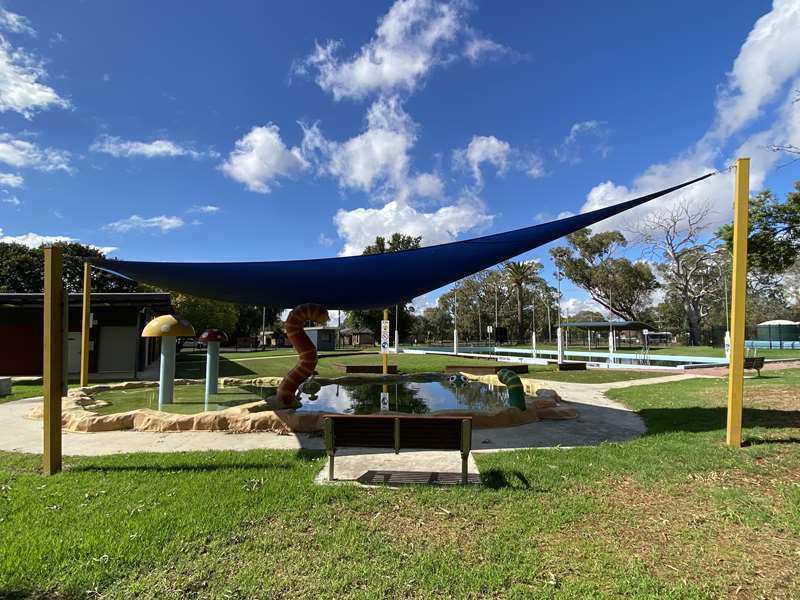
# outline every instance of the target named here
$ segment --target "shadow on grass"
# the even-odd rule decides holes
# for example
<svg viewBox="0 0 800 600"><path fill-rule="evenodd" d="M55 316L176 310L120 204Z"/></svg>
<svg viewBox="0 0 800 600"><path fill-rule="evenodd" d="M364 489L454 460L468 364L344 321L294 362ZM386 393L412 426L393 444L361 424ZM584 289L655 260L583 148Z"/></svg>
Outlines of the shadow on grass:
<svg viewBox="0 0 800 600"><path fill-rule="evenodd" d="M789 436L787 437L768 438L760 437L756 437L746 438L742 443L742 447L748 447L769 444L800 444L800 437Z"/></svg>
<svg viewBox="0 0 800 600"><path fill-rule="evenodd" d="M648 430L645 435L650 435L677 432L706 432L726 429L727 408L723 407L710 408L698 407L687 407L685 408L647 408L639 410L638 414L645 420ZM743 413L743 423L745 427L784 428L800 428L800 410L786 410L751 408L744 408Z"/></svg>
<svg viewBox="0 0 800 600"><path fill-rule="evenodd" d="M521 472L517 470L510 470L488 469L480 474L481 483L485 487L492 489L502 489L507 488L522 489L531 490L531 484L525 475Z"/></svg>

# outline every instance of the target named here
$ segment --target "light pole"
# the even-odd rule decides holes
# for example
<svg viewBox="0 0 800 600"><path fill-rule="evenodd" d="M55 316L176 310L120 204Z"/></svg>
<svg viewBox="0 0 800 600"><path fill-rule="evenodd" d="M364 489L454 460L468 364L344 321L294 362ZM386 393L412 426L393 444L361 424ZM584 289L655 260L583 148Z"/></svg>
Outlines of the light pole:
<svg viewBox="0 0 800 600"><path fill-rule="evenodd" d="M719 274L721 280L722 280L724 288L724 296L726 319L726 328L724 340L725 355L727 360L730 361L731 340L730 335L730 317L728 295L727 280L723 273L719 262L715 261Z"/></svg>
<svg viewBox="0 0 800 600"><path fill-rule="evenodd" d="M532 348L532 357L536 359L537 345L536 331L535 314L535 296L533 294L531 306L525 307L531 309L532 321L531 348Z"/></svg>
<svg viewBox="0 0 800 600"><path fill-rule="evenodd" d="M562 331L561 314L561 285L562 271L559 264L556 262L557 292L558 297L557 302L558 311L557 318L557 342L558 364L562 364L564 361L564 343Z"/></svg>
<svg viewBox="0 0 800 600"><path fill-rule="evenodd" d="M453 354L456 355L458 354L458 328L457 324L458 314L458 287L457 284L454 288L454 319L453 342Z"/></svg>
<svg viewBox="0 0 800 600"><path fill-rule="evenodd" d="M399 305L396 305L395 326L395 354L399 353Z"/></svg>
<svg viewBox="0 0 800 600"><path fill-rule="evenodd" d="M495 346L497 345L497 338L498 316L498 302L499 284L495 284L495 310L494 331L493 329Z"/></svg>

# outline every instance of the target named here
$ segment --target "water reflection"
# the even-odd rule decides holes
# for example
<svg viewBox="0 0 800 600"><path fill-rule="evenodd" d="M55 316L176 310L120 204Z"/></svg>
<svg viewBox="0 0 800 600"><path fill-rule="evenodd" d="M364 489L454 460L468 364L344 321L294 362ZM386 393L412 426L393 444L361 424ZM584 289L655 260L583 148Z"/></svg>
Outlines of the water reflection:
<svg viewBox="0 0 800 600"><path fill-rule="evenodd" d="M381 394L385 384L331 384L322 386L313 399L304 393L300 395L302 406L297 410L306 411L323 411L356 414L370 414L386 410L416 414L425 414L436 411L456 409L467 409L479 411L488 411L508 406L508 396L506 387L489 385L476 382L456 383L448 381L434 382L397 382L388 384L389 399L388 406L381 407Z"/></svg>

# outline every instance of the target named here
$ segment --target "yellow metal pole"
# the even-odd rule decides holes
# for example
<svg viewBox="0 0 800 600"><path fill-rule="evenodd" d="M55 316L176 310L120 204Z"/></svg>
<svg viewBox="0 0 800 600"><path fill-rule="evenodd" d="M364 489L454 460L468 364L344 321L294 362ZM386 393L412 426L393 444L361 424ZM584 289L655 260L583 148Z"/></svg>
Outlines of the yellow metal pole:
<svg viewBox="0 0 800 600"><path fill-rule="evenodd" d="M63 248L57 246L44 249L45 268L44 285L44 347L43 382L44 404L44 427L43 470L45 475L51 475L60 472L62 464L61 429L61 405L63 385L63 369L64 361L63 344L65 335L63 329L63 308L64 298L63 275Z"/></svg>
<svg viewBox="0 0 800 600"><path fill-rule="evenodd" d="M82 312L81 347L80 380L80 386L85 387L89 385L89 366L91 315L90 309L91 297L91 264L87 261L84 265L83 291Z"/></svg>
<svg viewBox="0 0 800 600"><path fill-rule="evenodd" d="M749 181L749 158L739 158L736 163L733 239L733 253L731 299L731 345L729 371L726 442L728 446L740 448L742 441L742 420L743 408L745 323L747 260Z"/></svg>
<svg viewBox="0 0 800 600"><path fill-rule="evenodd" d="M382 370L384 375L388 374L388 353L384 353L382 356L382 362L383 368ZM389 316L388 309L384 309L383 316L383 320L388 320Z"/></svg>

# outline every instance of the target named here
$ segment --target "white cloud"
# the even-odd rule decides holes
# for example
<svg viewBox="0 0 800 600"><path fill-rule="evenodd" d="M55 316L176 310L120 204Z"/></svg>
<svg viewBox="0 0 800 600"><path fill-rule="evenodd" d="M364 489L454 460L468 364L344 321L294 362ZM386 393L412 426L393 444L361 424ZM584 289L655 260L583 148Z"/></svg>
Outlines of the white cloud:
<svg viewBox="0 0 800 600"><path fill-rule="evenodd" d="M504 175L508 168L508 161L511 150L510 144L493 136L473 136L466 149L455 150L452 157L457 167L468 167L477 183L482 183L482 176L480 165L485 162L494 166L498 175Z"/></svg>
<svg viewBox="0 0 800 600"><path fill-rule="evenodd" d="M4 7L0 6L0 29L13 33L22 34L26 34L32 36L36 36L36 32L31 26L29 20L25 17L7 10Z"/></svg>
<svg viewBox="0 0 800 600"><path fill-rule="evenodd" d="M188 212L195 212L207 214L211 214L216 213L221 211L220 207L213 205L194 205Z"/></svg>
<svg viewBox="0 0 800 600"><path fill-rule="evenodd" d="M16 196L3 196L5 197L0 197L0 203L8 204L14 206L20 206L21 202Z"/></svg>
<svg viewBox="0 0 800 600"><path fill-rule="evenodd" d="M339 210L334 219L338 234L346 242L341 255L352 255L359 254L379 235L385 236L397 232L413 236L422 236L423 245L431 245L449 242L465 231L489 226L494 217L486 213L484 205L474 198L467 197L462 199L455 204L444 206L432 212L421 212L402 200L394 200L379 208L359 208L349 211Z"/></svg>
<svg viewBox="0 0 800 600"><path fill-rule="evenodd" d="M69 163L71 155L68 151L51 148L41 148L34 143L24 139L16 138L7 133L1 133L0 138L0 162L16 168L32 168L43 172L62 171L71 173L75 170Z"/></svg>
<svg viewBox="0 0 800 600"><path fill-rule="evenodd" d="M342 143L329 143L329 159L326 170L338 179L341 186L370 192L380 181L397 187L404 182L408 174L410 159L408 153L416 140L415 127L411 119L403 109L396 97L379 99L369 108L366 119L367 127L364 132Z"/></svg>
<svg viewBox="0 0 800 600"><path fill-rule="evenodd" d="M472 61L500 52L504 47L481 36L464 24L470 4L462 1L438 2L431 0L397 0L385 15L379 21L374 37L349 59L342 60L337 55L342 43L335 41L315 45L315 51L293 70L302 76L312 70L316 72L316 82L324 90L332 94L336 100L347 98L359 99L376 92L384 94L415 90L434 67L451 62L458 54L464 54Z"/></svg>
<svg viewBox="0 0 800 600"><path fill-rule="evenodd" d="M235 148L220 168L229 177L244 184L251 191L262 193L270 193L270 184L280 177L290 177L310 167L300 148L294 147L290 149L283 143L278 126L270 123L265 126L253 127L250 132L235 142Z"/></svg>
<svg viewBox="0 0 800 600"><path fill-rule="evenodd" d="M135 230L140 230L157 229L164 233L181 227L185 224L183 218L176 216L168 216L164 215L147 218L140 217L139 215L132 215L132 216L107 224L105 228L118 233L123 233Z"/></svg>
<svg viewBox="0 0 800 600"><path fill-rule="evenodd" d="M188 146L164 139L158 139L151 142L146 142L127 140L114 136L103 135L90 146L90 150L111 155L115 157L132 157L139 156L148 158L161 157L189 156L195 160L206 157L215 158L219 156L215 151L211 150L203 152L194 149Z"/></svg>
<svg viewBox="0 0 800 600"><path fill-rule="evenodd" d="M464 53L470 62L476 63L482 60L498 57L509 54L516 54L507 47L492 40L483 37L474 32L470 34L464 48Z"/></svg>
<svg viewBox="0 0 800 600"><path fill-rule="evenodd" d="M716 103L717 113L712 127L692 146L679 156L666 162L651 165L628 186L608 181L597 185L589 193L581 210L585 212L666 187L716 170L721 156L722 168L732 163L735 156L751 156L751 190L762 187L766 175L779 159L779 155L768 150L767 144L800 143L800 106L793 102L793 90L800 85L800 6L796 1L775 0L772 11L757 21L741 48L725 88L720 91ZM712 227L730 220L733 189L732 173L726 172L596 225L595 229L621 228L651 212L668 207L679 201L708 204L712 211ZM729 143L733 135L746 134L745 127L761 115L764 108L782 91L785 95L784 102L769 114L769 125L763 130L750 134L735 148L730 148Z"/></svg>
<svg viewBox="0 0 800 600"><path fill-rule="evenodd" d="M43 235L31 232L15 236L3 235L3 231L0 227L0 243L17 243L32 248L38 248L43 245L48 245L62 243L80 243L79 239L67 236L53 235ZM108 246L104 247L88 244L89 247L98 250L104 255L111 254L119 248Z"/></svg>
<svg viewBox="0 0 800 600"><path fill-rule="evenodd" d="M744 42L729 74L726 87L720 93L716 103L717 121L709 136L719 139L725 139L759 116L764 106L776 98L789 80L797 76L800 64L800 4L795 0L775 0L771 11L758 20Z"/></svg>
<svg viewBox="0 0 800 600"><path fill-rule="evenodd" d="M413 178L410 183L411 187L411 192L415 195L426 198L439 198L443 196L444 192L444 184L440 177L434 173L423 173Z"/></svg>
<svg viewBox="0 0 800 600"><path fill-rule="evenodd" d="M4 173L0 172L0 187L13 188L20 188L24 183L24 178L18 174L8 173Z"/></svg>
<svg viewBox="0 0 800 600"><path fill-rule="evenodd" d="M578 164L583 161L581 139L590 136L594 140L591 144L591 150L605 159L610 151L610 147L607 143L608 131L606 121L591 120L574 123L571 127L569 132L560 146L554 150L555 157L562 162L570 164Z"/></svg>
<svg viewBox="0 0 800 600"><path fill-rule="evenodd" d="M0 112L17 112L29 120L38 110L45 110L53 107L68 108L70 103L58 95L54 89L42 82L47 76L47 72L39 58L21 48L15 48L0 34Z"/></svg>
<svg viewBox="0 0 800 600"><path fill-rule="evenodd" d="M377 193L378 199L388 200L400 197L407 201L414 197L440 198L444 191L444 184L437 173L410 174L410 152L417 140L417 126L403 108L398 97L379 98L368 109L363 132L343 142L328 140L322 133L318 123L311 125L300 123L304 133L301 152L304 158L316 167L318 174L334 176L342 188Z"/></svg>
<svg viewBox="0 0 800 600"><path fill-rule="evenodd" d="M0 243L14 243L21 244L28 247L37 248L45 244L77 242L77 239L66 236L50 236L37 234L32 232L15 236L2 235L4 230L0 229Z"/></svg>
<svg viewBox="0 0 800 600"><path fill-rule="evenodd" d="M326 248L332 246L335 241L333 238L327 236L323 233L318 234L318 244Z"/></svg>
<svg viewBox="0 0 800 600"><path fill-rule="evenodd" d="M504 176L510 168L522 171L535 178L545 175L542 159L536 154L515 149L507 142L499 139L494 136L482 136L474 135L465 149L458 149L453 152L453 163L456 168L469 170L478 186L482 186L483 180L481 166L484 162L493 166L498 176Z"/></svg>
<svg viewBox="0 0 800 600"><path fill-rule="evenodd" d="M572 297L562 302L562 309L565 315L575 315L582 311L590 311L599 312L606 315L608 311L598 303L591 299L581 299Z"/></svg>

